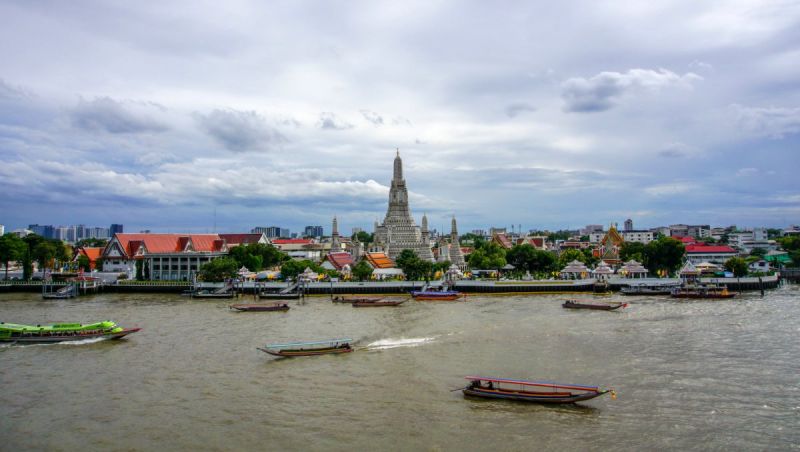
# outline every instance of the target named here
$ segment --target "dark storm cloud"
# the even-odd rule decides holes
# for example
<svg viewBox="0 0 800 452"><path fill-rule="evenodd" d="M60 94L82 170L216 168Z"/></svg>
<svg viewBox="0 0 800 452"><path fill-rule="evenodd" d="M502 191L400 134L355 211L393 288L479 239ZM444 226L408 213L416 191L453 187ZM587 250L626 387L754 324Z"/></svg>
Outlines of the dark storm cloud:
<svg viewBox="0 0 800 452"><path fill-rule="evenodd" d="M337 117L334 113L328 112L320 113L318 125L319 129L330 130L344 130L351 129L355 126Z"/></svg>
<svg viewBox="0 0 800 452"><path fill-rule="evenodd" d="M206 115L196 114L195 116L202 129L230 151L239 152L258 150L264 150L288 141L285 137L276 130L269 126L265 119L260 115L253 111L221 110L217 109Z"/></svg>
<svg viewBox="0 0 800 452"><path fill-rule="evenodd" d="M101 131L116 134L130 134L150 132L162 132L168 129L166 125L148 116L146 112L134 112L130 103L126 104L107 97L101 97L88 102L81 100L78 106L71 113L71 121L74 126L91 132ZM142 103L134 106L141 107Z"/></svg>

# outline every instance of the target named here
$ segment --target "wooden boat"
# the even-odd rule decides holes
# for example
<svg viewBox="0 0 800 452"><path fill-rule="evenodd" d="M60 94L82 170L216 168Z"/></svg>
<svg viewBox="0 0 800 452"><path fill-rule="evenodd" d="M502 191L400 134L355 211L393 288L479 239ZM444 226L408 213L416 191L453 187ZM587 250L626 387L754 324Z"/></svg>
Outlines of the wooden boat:
<svg viewBox="0 0 800 452"><path fill-rule="evenodd" d="M484 398L503 399L537 403L558 404L574 403L592 399L607 393L611 394L612 400L617 396L613 389L601 389L595 386L564 384L553 382L517 380L471 376L466 376L471 383L462 389L464 395Z"/></svg>
<svg viewBox="0 0 800 452"><path fill-rule="evenodd" d="M467 296L465 294L457 291L449 290L423 290L421 291L412 291L411 295L415 300L430 301L453 301Z"/></svg>
<svg viewBox="0 0 800 452"><path fill-rule="evenodd" d="M337 303L345 303L368 302L373 302L380 301L384 299L383 297L376 297L354 296L336 296L332 298L332 302Z"/></svg>
<svg viewBox="0 0 800 452"><path fill-rule="evenodd" d="M352 303L352 307L377 307L394 306L398 306L405 302L405 299L400 299L394 300L382 299L384 300L366 301L357 301Z"/></svg>
<svg viewBox="0 0 800 452"><path fill-rule="evenodd" d="M258 349L272 355L285 357L306 356L311 356L329 354L336 354L352 352L353 350L351 345L352 339L331 339L333 340L310 342L304 342L281 344L270 344Z"/></svg>
<svg viewBox="0 0 800 452"><path fill-rule="evenodd" d="M0 342L31 343L54 343L98 338L119 339L129 334L140 331L140 328L125 329L110 320L91 324L85 324L72 323L45 325L25 325L0 322Z"/></svg>
<svg viewBox="0 0 800 452"><path fill-rule="evenodd" d="M190 295L193 298L216 299L225 299L234 298L236 294L233 290L228 290L224 291L220 289L212 290L203 289L201 290L196 290L191 292Z"/></svg>
<svg viewBox="0 0 800 452"><path fill-rule="evenodd" d="M636 296L667 295L670 295L673 287L661 285L662 286L648 285L631 285L633 286L623 287L620 291L621 295Z"/></svg>
<svg viewBox="0 0 800 452"><path fill-rule="evenodd" d="M629 303L609 302L593 302L581 300L568 300L562 304L562 308L575 309L583 309L604 310L609 311L627 307Z"/></svg>
<svg viewBox="0 0 800 452"><path fill-rule="evenodd" d="M671 293L671 297L676 298L701 299L726 299L735 297L738 293L728 291L726 286L720 286L713 284L702 284L698 285L688 285L674 288Z"/></svg>
<svg viewBox="0 0 800 452"><path fill-rule="evenodd" d="M265 304L234 304L229 306L229 309L240 311L288 311L290 308L288 304L284 303L276 302L277 303Z"/></svg>
<svg viewBox="0 0 800 452"><path fill-rule="evenodd" d="M72 298L77 296L77 289L75 285L70 284L54 291L50 292L45 291L45 285L43 285L43 289L42 296L45 299L65 299Z"/></svg>

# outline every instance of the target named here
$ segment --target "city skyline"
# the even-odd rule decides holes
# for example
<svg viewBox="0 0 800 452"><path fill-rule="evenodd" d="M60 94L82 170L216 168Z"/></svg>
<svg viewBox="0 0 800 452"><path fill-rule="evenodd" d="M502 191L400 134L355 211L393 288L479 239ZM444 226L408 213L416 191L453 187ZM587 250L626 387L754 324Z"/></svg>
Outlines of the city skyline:
<svg viewBox="0 0 800 452"><path fill-rule="evenodd" d="M322 225L327 231L335 214L343 231L359 227L371 233L374 221L384 217L396 147L403 158L414 220L426 213L432 230L446 231L454 213L462 231L519 225L529 229L572 229L633 219L638 229L679 223L779 227L800 223L800 190L794 174L800 163L800 97L796 39L800 7L780 2L743 1L705 6L686 1L623 8L608 4L512 3L503 8L478 2L344 5L234 3L219 9L175 3L154 8L86 2L63 4L3 3L0 7L0 59L0 185L0 222L8 231L32 224L126 224L126 230L181 231L249 231L252 227L278 225L299 233L306 225Z"/></svg>

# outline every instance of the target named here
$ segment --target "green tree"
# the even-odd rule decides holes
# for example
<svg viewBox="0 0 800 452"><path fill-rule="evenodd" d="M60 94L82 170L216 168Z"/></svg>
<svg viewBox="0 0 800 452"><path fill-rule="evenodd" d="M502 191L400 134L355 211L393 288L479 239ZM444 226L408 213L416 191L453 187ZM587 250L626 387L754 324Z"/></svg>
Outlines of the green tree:
<svg viewBox="0 0 800 452"><path fill-rule="evenodd" d="M85 238L75 243L75 248L84 247L105 247L109 241L107 239L95 238Z"/></svg>
<svg viewBox="0 0 800 452"><path fill-rule="evenodd" d="M620 259L624 262L635 260L641 263L644 259L645 249L645 244L638 242L623 242L620 249Z"/></svg>
<svg viewBox="0 0 800 452"><path fill-rule="evenodd" d="M726 270L733 273L735 277L742 277L747 275L748 271L748 266L745 260L741 258L737 257L732 257L725 262L724 266Z"/></svg>
<svg viewBox="0 0 800 452"><path fill-rule="evenodd" d="M476 245L475 248L469 257L469 264L471 268L475 269L494 270L498 270L507 264L505 256L507 252L495 243L487 242L483 241L480 245Z"/></svg>
<svg viewBox="0 0 800 452"><path fill-rule="evenodd" d="M763 248L753 248L750 253L750 256L760 257L759 258L763 257L767 254L767 250Z"/></svg>
<svg viewBox="0 0 800 452"><path fill-rule="evenodd" d="M77 260L78 268L86 272L90 272L91 270L89 258L82 254L80 255L79 255Z"/></svg>
<svg viewBox="0 0 800 452"><path fill-rule="evenodd" d="M33 252L33 256L38 263L41 271L43 271L50 267L57 252L56 246L51 241L42 241L35 245Z"/></svg>
<svg viewBox="0 0 800 452"><path fill-rule="evenodd" d="M462 244L474 244L477 239L484 240L482 236L479 236L473 233L465 233L459 237L459 242Z"/></svg>
<svg viewBox="0 0 800 452"><path fill-rule="evenodd" d="M409 249L404 249L395 261L399 269L402 269L405 275L407 280L429 280L434 265L431 262L420 259L414 251Z"/></svg>
<svg viewBox="0 0 800 452"><path fill-rule="evenodd" d="M15 235L11 234L4 234L0 239L0 261L5 265L5 279L8 280L8 268L11 261L18 261L22 259L24 252L28 249L24 241Z"/></svg>
<svg viewBox="0 0 800 452"><path fill-rule="evenodd" d="M239 268L236 261L229 257L222 257L213 260L201 266L198 273L200 279L204 281L210 281L214 282L223 281L230 278L234 278L237 274Z"/></svg>
<svg viewBox="0 0 800 452"><path fill-rule="evenodd" d="M570 239L568 238L573 237L574 231L564 230L558 230L558 231L547 233L547 239L552 242L557 242L555 241L559 240L565 241ZM588 235L587 238L588 241Z"/></svg>
<svg viewBox="0 0 800 452"><path fill-rule="evenodd" d="M352 275L355 279L359 281L363 281L369 279L373 272L373 269L366 261L362 260L352 267L351 271Z"/></svg>
<svg viewBox="0 0 800 452"><path fill-rule="evenodd" d="M452 264L449 260L447 261L437 262L433 263L432 273L441 272L445 272L449 269Z"/></svg>
<svg viewBox="0 0 800 452"><path fill-rule="evenodd" d="M587 257L582 251L578 249L571 248L562 251L558 258L558 268L562 269L568 265L571 261L577 260L583 263L586 263Z"/></svg>
<svg viewBox="0 0 800 452"><path fill-rule="evenodd" d="M506 260L518 270L521 272L526 271L532 274L549 274L558 269L557 260L553 253L535 248L529 244L523 244L512 247L506 254Z"/></svg>
<svg viewBox="0 0 800 452"><path fill-rule="evenodd" d="M143 259L138 259L135 263L135 280L140 281L144 280L143 270L144 264L144 263Z"/></svg>
<svg viewBox="0 0 800 452"><path fill-rule="evenodd" d="M31 254L30 250L26 248L23 253L22 261L23 269L23 280L29 281L32 277L33 271L33 267Z"/></svg>
<svg viewBox="0 0 800 452"><path fill-rule="evenodd" d="M682 242L670 237L663 237L646 244L644 252L644 264L652 274L656 275L664 272L671 275L679 269L683 262L685 252L685 248Z"/></svg>
<svg viewBox="0 0 800 452"><path fill-rule="evenodd" d="M374 238L374 235L369 233L365 231L360 231L354 234L350 237L354 240L357 240L363 244L373 243L372 242Z"/></svg>
<svg viewBox="0 0 800 452"><path fill-rule="evenodd" d="M282 264L281 269L281 274L284 279L292 279L304 272L306 268L310 268L313 272L327 274L326 270L314 262L309 260L298 260L290 259Z"/></svg>

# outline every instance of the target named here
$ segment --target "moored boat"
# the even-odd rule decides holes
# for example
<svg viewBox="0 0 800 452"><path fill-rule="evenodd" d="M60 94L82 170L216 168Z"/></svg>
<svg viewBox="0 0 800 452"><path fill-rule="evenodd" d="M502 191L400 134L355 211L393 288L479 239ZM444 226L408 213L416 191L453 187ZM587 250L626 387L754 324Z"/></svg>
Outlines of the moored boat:
<svg viewBox="0 0 800 452"><path fill-rule="evenodd" d="M627 307L629 303L611 302L594 302L582 300L568 300L562 304L562 308L575 309L605 310L609 311Z"/></svg>
<svg viewBox="0 0 800 452"><path fill-rule="evenodd" d="M528 402L558 404L574 403L592 399L607 393L611 394L612 399L616 397L614 389L601 389L595 386L564 384L554 382L518 380L473 376L468 376L464 378L470 380L470 384L462 389L463 395L486 398L514 400Z"/></svg>
<svg viewBox="0 0 800 452"><path fill-rule="evenodd" d="M47 325L25 325L0 322L0 342L31 343L52 343L100 338L113 339L119 339L129 334L140 331L140 328L125 329L110 321L105 321L89 324L68 323Z"/></svg>
<svg viewBox="0 0 800 452"><path fill-rule="evenodd" d="M427 301L454 301L466 297L466 294L452 290L422 290L420 291L411 291L411 295L413 299Z"/></svg>
<svg viewBox="0 0 800 452"><path fill-rule="evenodd" d="M245 311L252 311L256 312L261 311L288 311L290 308L288 304L284 303L276 302L277 303L265 304L233 304L228 307L231 309L244 312Z"/></svg>
<svg viewBox="0 0 800 452"><path fill-rule="evenodd" d="M258 292L258 298L261 299L286 300L299 299L301 294L298 292L283 293L277 292Z"/></svg>
<svg viewBox="0 0 800 452"><path fill-rule="evenodd" d="M352 352L353 349L351 345L352 339L333 339L324 341L291 343L281 344L269 344L262 348L260 346L258 349L272 355L285 357L306 356L311 356L329 354L336 354Z"/></svg>
<svg viewBox="0 0 800 452"><path fill-rule="evenodd" d="M385 307L398 306L402 304L407 300L403 299L399 299L395 300L388 299L379 300L357 301L352 303L352 307Z"/></svg>
<svg viewBox="0 0 800 452"><path fill-rule="evenodd" d="M715 284L699 284L695 285L686 285L674 288L671 293L671 297L676 298L701 299L726 299L735 297L739 293L728 291L727 286L719 286Z"/></svg>
<svg viewBox="0 0 800 452"><path fill-rule="evenodd" d="M673 286L659 285L632 285L627 287L623 287L620 291L621 295L638 296L665 295L670 295L673 288Z"/></svg>
<svg viewBox="0 0 800 452"><path fill-rule="evenodd" d="M377 297L355 296L336 296L332 298L332 302L337 303L345 303L368 302L373 302L380 301L384 299L383 297Z"/></svg>

